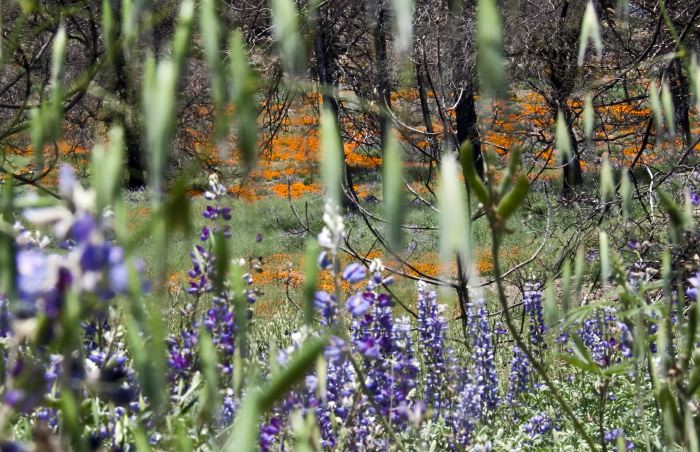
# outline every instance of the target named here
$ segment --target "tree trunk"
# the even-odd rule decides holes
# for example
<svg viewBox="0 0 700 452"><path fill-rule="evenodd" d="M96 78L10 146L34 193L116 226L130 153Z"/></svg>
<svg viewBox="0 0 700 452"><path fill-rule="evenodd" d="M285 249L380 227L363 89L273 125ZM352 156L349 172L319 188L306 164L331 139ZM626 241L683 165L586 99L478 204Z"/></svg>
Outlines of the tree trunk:
<svg viewBox="0 0 700 452"><path fill-rule="evenodd" d="M689 117L690 101L690 93L688 80L683 71L681 60L677 58L671 63L670 80L670 85L674 106L674 118L677 127L677 131L681 133L683 139L686 145L690 143L690 121Z"/></svg>
<svg viewBox="0 0 700 452"><path fill-rule="evenodd" d="M483 179L484 175L484 169L480 138L477 121L476 103L474 97L474 90L472 81L470 81L461 88L462 92L456 94L460 97L455 106L457 133L457 139L460 145L468 140L471 141L474 165L479 177Z"/></svg>

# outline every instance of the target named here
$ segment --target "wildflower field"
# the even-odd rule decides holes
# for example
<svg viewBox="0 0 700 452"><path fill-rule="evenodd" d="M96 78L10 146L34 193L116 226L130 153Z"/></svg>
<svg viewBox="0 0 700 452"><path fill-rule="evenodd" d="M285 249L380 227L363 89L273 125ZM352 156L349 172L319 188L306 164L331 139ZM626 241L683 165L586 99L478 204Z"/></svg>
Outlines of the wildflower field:
<svg viewBox="0 0 700 452"><path fill-rule="evenodd" d="M698 302L700 286L700 64L700 3L658 0L527 2L403 0L333 1L252 0L52 1L16 0L0 6L0 451L321 451L700 450L700 348Z"/></svg>

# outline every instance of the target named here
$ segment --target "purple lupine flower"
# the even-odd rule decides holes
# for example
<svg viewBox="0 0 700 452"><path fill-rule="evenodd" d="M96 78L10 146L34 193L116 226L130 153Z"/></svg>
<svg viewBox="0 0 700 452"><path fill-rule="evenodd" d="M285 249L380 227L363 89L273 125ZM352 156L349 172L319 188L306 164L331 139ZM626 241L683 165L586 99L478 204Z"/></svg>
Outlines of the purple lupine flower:
<svg viewBox="0 0 700 452"><path fill-rule="evenodd" d="M281 430L281 423L278 417L272 417L270 421L262 425L260 429L260 447L263 452L271 450L277 436Z"/></svg>
<svg viewBox="0 0 700 452"><path fill-rule="evenodd" d="M350 314L354 317L358 317L364 315L370 309L373 298L373 294L369 293L357 293L348 298L346 302L346 308Z"/></svg>
<svg viewBox="0 0 700 452"><path fill-rule="evenodd" d="M58 182L59 190L60 194L67 197L71 195L75 189L77 183L74 171L72 166L65 164L61 164L59 168Z"/></svg>
<svg viewBox="0 0 700 452"><path fill-rule="evenodd" d="M392 390L392 406L397 407L392 410L392 419L394 422L406 420L411 412L408 397L410 392L416 387L419 370L419 365L413 351L410 334L411 327L407 317L400 317L394 325L393 334L393 353L391 370Z"/></svg>
<svg viewBox="0 0 700 452"><path fill-rule="evenodd" d="M366 269L362 264L358 263L351 263L346 267L342 273L342 278L346 281L352 283L356 283L362 281L366 276Z"/></svg>
<svg viewBox="0 0 700 452"><path fill-rule="evenodd" d="M380 351L379 342L373 337L368 335L356 341L355 342L359 351L365 358L372 360L381 358Z"/></svg>
<svg viewBox="0 0 700 452"><path fill-rule="evenodd" d="M626 358L632 357L633 351L633 338L628 326L623 322L617 320L616 325L620 335L619 345L619 349L622 355Z"/></svg>
<svg viewBox="0 0 700 452"><path fill-rule="evenodd" d="M697 300L698 290L700 286L700 273L695 273L694 275L688 278L689 287L686 290L686 297L691 300Z"/></svg>
<svg viewBox="0 0 700 452"><path fill-rule="evenodd" d="M552 421L548 414L544 413L540 413L531 417L528 421L523 427L525 431L531 438L548 433L552 428Z"/></svg>
<svg viewBox="0 0 700 452"><path fill-rule="evenodd" d="M447 381L446 351L444 343L447 325L443 316L444 307L438 304L435 291L428 291L426 284L421 281L417 284L418 294L418 328L421 360L425 368L431 370L423 374L424 400L433 411L435 417L440 417L443 406L448 402L443 400Z"/></svg>
<svg viewBox="0 0 700 452"><path fill-rule="evenodd" d="M513 357L511 363L511 367L509 379L509 388L505 399L510 403L513 403L519 395L526 392L529 381L530 368L529 363L525 354L517 345L513 345Z"/></svg>
<svg viewBox="0 0 700 452"><path fill-rule="evenodd" d="M698 192L692 191L694 192L690 192L690 199L691 203L693 206L697 206L700 205L700 194L696 193Z"/></svg>
<svg viewBox="0 0 700 452"><path fill-rule="evenodd" d="M621 436L624 440L624 434L623 430L618 428L613 429L605 432L604 437L605 442L608 443L616 444L618 440ZM625 450L633 450L635 447L633 442L629 440L625 440ZM613 446L611 449L613 452L617 452L618 448Z"/></svg>
<svg viewBox="0 0 700 452"><path fill-rule="evenodd" d="M201 231L199 239L201 240L199 241L205 242L209 239L210 233L210 229L206 226L204 226Z"/></svg>
<svg viewBox="0 0 700 452"><path fill-rule="evenodd" d="M579 336L584 344L588 349L595 362L602 367L609 365L609 358L608 354L609 344L605 339L603 335L602 320L597 312L596 313L584 321L582 326L578 331Z"/></svg>
<svg viewBox="0 0 700 452"><path fill-rule="evenodd" d="M471 341L472 377L475 385L480 392L483 403L482 409L483 415L495 409L498 404L498 376L496 371L491 329L488 322L488 315L484 300L480 298L468 305L468 329Z"/></svg>
<svg viewBox="0 0 700 452"><path fill-rule="evenodd" d="M470 444L471 435L477 422L482 416L482 406L486 403L482 400L483 392L477 386L471 383L466 383L459 394L457 404L451 417L454 436L455 441L461 450Z"/></svg>
<svg viewBox="0 0 700 452"><path fill-rule="evenodd" d="M227 394L223 399L221 405L218 423L220 427L226 427L232 424L234 420L235 414L238 408L238 402L233 395L230 389L231 393L227 393Z"/></svg>
<svg viewBox="0 0 700 452"><path fill-rule="evenodd" d="M321 315L323 325L327 326L332 324L334 318L336 313L336 302L333 296L328 293L324 291L316 291L314 298L314 307Z"/></svg>
<svg viewBox="0 0 700 452"><path fill-rule="evenodd" d="M76 219L73 224L71 228L71 232L72 238L75 242L80 243L84 243L88 242L92 234L96 227L96 224L92 214L86 213L81 216L82 217Z"/></svg>
<svg viewBox="0 0 700 452"><path fill-rule="evenodd" d="M529 318L529 334L530 342L536 346L544 346L544 337L546 329L544 321L542 302L542 295L536 283L529 282L525 284L523 301L524 309Z"/></svg>
<svg viewBox="0 0 700 452"><path fill-rule="evenodd" d="M35 249L21 250L16 253L17 289L18 295L22 301L34 303L41 296L53 287L58 278L57 268L50 263L48 258L42 251Z"/></svg>

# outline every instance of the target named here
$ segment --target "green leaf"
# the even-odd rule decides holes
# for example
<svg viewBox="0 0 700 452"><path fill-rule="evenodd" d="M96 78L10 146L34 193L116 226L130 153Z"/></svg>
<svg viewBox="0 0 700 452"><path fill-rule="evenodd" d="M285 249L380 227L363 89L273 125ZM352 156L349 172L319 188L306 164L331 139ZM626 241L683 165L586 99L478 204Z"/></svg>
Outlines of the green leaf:
<svg viewBox="0 0 700 452"><path fill-rule="evenodd" d="M109 0L103 0L102 5L102 36L107 59L111 62L114 57L116 34L116 32L113 14L113 10L110 4Z"/></svg>
<svg viewBox="0 0 700 452"><path fill-rule="evenodd" d="M556 326L559 321L560 317L559 308L558 308L555 294L554 289L554 285L552 281L548 280L545 287L544 298L545 303L544 307L545 321L546 324L550 329Z"/></svg>
<svg viewBox="0 0 700 452"><path fill-rule="evenodd" d="M594 374L598 374L598 367L594 364L592 364L581 359L580 357L567 354L560 354L559 358L569 364L586 372Z"/></svg>
<svg viewBox="0 0 700 452"><path fill-rule="evenodd" d="M181 74L184 70L185 61L190 48L192 47L191 38L194 19L195 4L193 0L182 0L178 16L177 26L173 40L173 60L176 67L176 71Z"/></svg>
<svg viewBox="0 0 700 452"><path fill-rule="evenodd" d="M486 208L490 203L490 196L485 185L478 175L474 166L471 141L467 140L461 145L460 152L460 160L462 171L465 181L473 191L477 198Z"/></svg>
<svg viewBox="0 0 700 452"><path fill-rule="evenodd" d="M580 38L578 56L578 65L582 66L585 59L585 54L589 41L592 41L596 50L598 60L600 61L602 57L603 48L599 24L593 3L589 1L588 3L582 20Z"/></svg>
<svg viewBox="0 0 700 452"><path fill-rule="evenodd" d="M216 349L209 334L206 329L200 327L199 344L199 355L204 384L199 396L199 416L201 424L207 424L217 412L218 408L218 390L219 386L218 381L217 356Z"/></svg>
<svg viewBox="0 0 700 452"><path fill-rule="evenodd" d="M560 152L562 162L568 162L572 155L572 147L571 138L568 130L568 126L563 111L559 110L557 115L555 140L556 148Z"/></svg>
<svg viewBox="0 0 700 452"><path fill-rule="evenodd" d="M272 28L278 51L282 58L285 68L290 74L299 75L304 72L305 53L301 38L299 34L299 13L293 0L271 0Z"/></svg>
<svg viewBox="0 0 700 452"><path fill-rule="evenodd" d="M229 270L230 259L229 252L229 242L224 235L223 231L219 231L211 235L214 242L214 250L216 258L215 263L214 287L216 292L219 293L224 290L224 282Z"/></svg>
<svg viewBox="0 0 700 452"><path fill-rule="evenodd" d="M477 62L479 71L479 79L482 89L485 94L504 99L507 95L505 65L503 53L503 35L500 14L495 0L479 0L477 8Z"/></svg>
<svg viewBox="0 0 700 452"><path fill-rule="evenodd" d="M328 107L324 105L321 114L320 122L321 134L321 145L322 153L321 170L322 176L326 190L326 196L335 206L339 206L342 198L342 173L344 161L340 135L335 117Z"/></svg>
<svg viewBox="0 0 700 452"><path fill-rule="evenodd" d="M248 56L241 31L237 29L232 35L230 42L232 87L232 101L235 107L235 114L237 126L238 142L246 169L250 170L255 164L257 157L257 105L256 98L257 80L248 63Z"/></svg>
<svg viewBox="0 0 700 452"><path fill-rule="evenodd" d="M671 222L671 231L673 240L677 242L681 237L686 224L685 223L685 216L683 212L671 197L664 191L657 188L657 193L661 206L668 212Z"/></svg>
<svg viewBox="0 0 700 452"><path fill-rule="evenodd" d="M689 75L691 92L692 92L695 103L696 110L700 111L700 64L698 64L698 57L694 52L691 56L690 66L688 73Z"/></svg>
<svg viewBox="0 0 700 452"><path fill-rule="evenodd" d="M581 339L576 334L572 334L572 339L571 344L574 355L578 362L574 365L590 373L599 374L601 373L600 368L595 362L588 349Z"/></svg>
<svg viewBox="0 0 700 452"><path fill-rule="evenodd" d="M414 0L392 0L392 5L394 12L394 17L396 36L394 43L396 51L399 55L403 55L411 49L413 33L413 22Z"/></svg>
<svg viewBox="0 0 700 452"><path fill-rule="evenodd" d="M663 136L662 128L663 130L663 109L661 105L661 102L657 85L655 81L652 81L649 86L649 100L654 120L657 130L657 136Z"/></svg>
<svg viewBox="0 0 700 452"><path fill-rule="evenodd" d="M114 126L110 129L109 136L108 150L102 145L95 146L92 153L91 185L96 192L96 198L97 212L101 212L108 206L112 205L114 200L118 198L121 186L124 140L123 129L119 126Z"/></svg>
<svg viewBox="0 0 700 452"><path fill-rule="evenodd" d="M304 297L304 317L306 325L312 325L315 311L314 304L315 294L317 286L318 274L318 266L317 262L320 252L320 248L317 240L307 240L304 267L303 295Z"/></svg>
<svg viewBox="0 0 700 452"><path fill-rule="evenodd" d="M227 121L225 108L226 98L226 79L224 70L223 59L221 48L221 34L219 20L219 15L221 14L219 2L216 0L201 0L200 19L200 31L202 35L204 43L204 51L208 68L208 72L211 85L211 93L216 119L213 137L217 146L221 146L222 141L225 137L227 129Z"/></svg>
<svg viewBox="0 0 700 452"><path fill-rule="evenodd" d="M35 164L39 172L43 167L43 147L47 144L57 141L62 133L63 106L65 53L67 41L67 36L64 24L62 22L53 40L52 55L52 64L50 84L50 96L48 101L42 102L39 107L32 110L30 116L30 135L34 152Z"/></svg>
<svg viewBox="0 0 700 452"><path fill-rule="evenodd" d="M156 68L154 60L151 56L146 62L142 96L146 127L146 135L149 154L149 177L151 186L159 197L163 189L163 177L166 163L169 157L171 140L173 134L176 105L175 101L176 97L175 90L178 79L175 66L171 60L162 60Z"/></svg>
<svg viewBox="0 0 700 452"><path fill-rule="evenodd" d="M81 421L80 410L72 390L66 389L61 391L60 402L60 409L62 425L63 430L67 433L71 441L74 450L84 450L85 448L82 440L83 432L83 426Z"/></svg>
<svg viewBox="0 0 700 452"><path fill-rule="evenodd" d="M497 208L498 215L504 223L513 214L526 198L529 191L529 182L527 176L522 175L517 178L513 187L500 201Z"/></svg>
<svg viewBox="0 0 700 452"><path fill-rule="evenodd" d="M307 340L300 350L295 353L286 367L275 375L274 374L259 395L258 403L262 413L272 409L275 402L279 399L304 378L308 370L311 369L322 352L327 342L326 338L318 337Z"/></svg>
<svg viewBox="0 0 700 452"><path fill-rule="evenodd" d="M583 274L586 266L585 253L585 247L582 243L578 248L576 254L574 270L575 290L578 294L582 288L583 280Z"/></svg>
<svg viewBox="0 0 700 452"><path fill-rule="evenodd" d="M561 295L563 310L566 315L571 307L572 294L571 287L571 262L567 259L564 263L563 268L561 284Z"/></svg>
<svg viewBox="0 0 700 452"><path fill-rule="evenodd" d="M392 130L387 131L387 145L384 151L383 170L383 202L385 210L385 214L389 227L388 232L390 248L395 252L401 250L402 240L402 226L405 210L403 203L403 190L402 157L399 143Z"/></svg>
<svg viewBox="0 0 700 452"><path fill-rule="evenodd" d="M232 266L230 274L230 285L233 293L234 313L234 317L237 323L236 342L242 358L247 357L248 347L248 332L249 328L248 315L248 303L245 283L244 278L244 268L240 265L236 264Z"/></svg>
<svg viewBox="0 0 700 452"><path fill-rule="evenodd" d="M602 204L612 200L615 194L615 186L613 172L609 160L607 151L603 157L600 172L600 195Z"/></svg>
<svg viewBox="0 0 700 452"><path fill-rule="evenodd" d="M593 104L592 98L590 95L586 95L584 102L584 109L583 114L585 135L588 142L591 142L595 126L595 110Z"/></svg>
<svg viewBox="0 0 700 452"><path fill-rule="evenodd" d="M136 5L134 5L134 0L122 0L121 5L121 11L122 15L121 20L122 48L127 52L129 52L138 32L138 22L137 18L139 15L141 8L142 1L138 0Z"/></svg>
<svg viewBox="0 0 700 452"><path fill-rule="evenodd" d="M469 268L470 263L469 228L466 206L466 195L463 184L459 181L457 165L452 155L445 155L441 163L440 179L438 193L438 202L440 209L440 257L443 265L447 265L453 258L455 253L464 260L465 267Z"/></svg>
<svg viewBox="0 0 700 452"><path fill-rule="evenodd" d="M14 238L11 226L14 222L13 192L14 180L12 177L8 177L2 189L2 211L0 211L0 223L8 227L0 228L0 268L4 269L0 273L0 292L6 295L10 301L10 308L13 312L17 301L16 296L16 268Z"/></svg>
<svg viewBox="0 0 700 452"><path fill-rule="evenodd" d="M628 168L623 168L622 173L622 177L620 189L620 194L622 203L623 217L625 222L629 221L631 217L632 211L632 185L630 173Z"/></svg>
<svg viewBox="0 0 700 452"><path fill-rule="evenodd" d="M601 270L600 274L602 283L606 283L609 279L611 274L610 269L610 256L608 236L605 232L601 231L599 234L599 250L600 258Z"/></svg>
<svg viewBox="0 0 700 452"><path fill-rule="evenodd" d="M509 159L505 174L503 174L502 179L499 185L498 192L502 197L512 184L513 180L513 176L517 173L520 163L521 151L521 147L518 145L514 145L511 149L509 155Z"/></svg>
<svg viewBox="0 0 700 452"><path fill-rule="evenodd" d="M226 443L222 449L225 452L254 452L258 450L258 446L259 424L262 413L259 405L258 398L259 394L255 391L246 396L238 413L234 422L232 431Z"/></svg>
<svg viewBox="0 0 700 452"><path fill-rule="evenodd" d="M672 96L668 83L664 82L662 85L661 100L663 111L664 117L668 128L668 132L671 137L675 136L675 128L674 109L673 105Z"/></svg>

